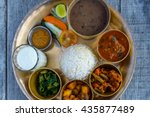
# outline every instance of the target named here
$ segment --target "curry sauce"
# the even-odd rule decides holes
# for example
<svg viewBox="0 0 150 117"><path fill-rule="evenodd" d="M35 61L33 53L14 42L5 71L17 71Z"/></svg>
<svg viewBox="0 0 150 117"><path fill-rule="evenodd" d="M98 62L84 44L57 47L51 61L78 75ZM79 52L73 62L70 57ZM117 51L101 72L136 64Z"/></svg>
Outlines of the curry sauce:
<svg viewBox="0 0 150 117"><path fill-rule="evenodd" d="M123 59L128 53L129 49L129 43L127 38L124 34L119 31L115 30L111 30L113 31L110 31L104 34L101 38L99 42L98 49L98 51L101 56L102 57L107 60L113 62L119 61Z"/></svg>

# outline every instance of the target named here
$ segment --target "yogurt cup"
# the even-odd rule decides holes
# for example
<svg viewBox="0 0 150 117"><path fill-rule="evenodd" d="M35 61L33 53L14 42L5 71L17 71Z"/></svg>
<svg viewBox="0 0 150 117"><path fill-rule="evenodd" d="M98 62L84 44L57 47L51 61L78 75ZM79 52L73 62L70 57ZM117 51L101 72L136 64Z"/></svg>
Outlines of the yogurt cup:
<svg viewBox="0 0 150 117"><path fill-rule="evenodd" d="M46 66L47 62L47 56L41 51L37 49L32 46L25 44L23 45L22 45L16 48L13 54L13 62L14 64L19 70L24 71L36 71L34 70L41 68L39 67L43 67Z"/></svg>

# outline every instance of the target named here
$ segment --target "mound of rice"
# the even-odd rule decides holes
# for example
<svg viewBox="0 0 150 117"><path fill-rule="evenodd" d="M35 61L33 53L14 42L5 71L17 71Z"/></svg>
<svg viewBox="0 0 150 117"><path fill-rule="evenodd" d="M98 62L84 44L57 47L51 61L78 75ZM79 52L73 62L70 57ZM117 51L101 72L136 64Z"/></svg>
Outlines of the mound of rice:
<svg viewBox="0 0 150 117"><path fill-rule="evenodd" d="M95 66L97 62L97 58L96 57L88 46L80 44L78 45L71 46L65 49L61 57L60 62L60 66L62 71L66 77L72 80L78 79L79 80L83 80L88 76Z"/></svg>

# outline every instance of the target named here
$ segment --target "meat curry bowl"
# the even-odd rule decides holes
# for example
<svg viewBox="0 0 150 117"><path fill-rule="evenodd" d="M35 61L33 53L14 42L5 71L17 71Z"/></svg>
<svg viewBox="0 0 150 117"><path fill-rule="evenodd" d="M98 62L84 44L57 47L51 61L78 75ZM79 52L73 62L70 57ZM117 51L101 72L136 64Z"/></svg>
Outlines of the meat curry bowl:
<svg viewBox="0 0 150 117"><path fill-rule="evenodd" d="M113 65L111 64L103 64L98 66L97 66L90 75L89 78L89 84L94 93L102 97L108 97L112 96L117 93L120 89L121 88L123 79L122 76L121 72Z"/></svg>
<svg viewBox="0 0 150 117"><path fill-rule="evenodd" d="M109 8L106 3L102 0L75 0L70 4L69 8L67 18L70 28L79 36L85 39L90 39L95 37L105 30L108 26L110 21L110 12Z"/></svg>
<svg viewBox="0 0 150 117"><path fill-rule="evenodd" d="M128 55L130 51L130 43L128 37L122 32L118 30L114 29L110 30L109 30L105 32L99 37L98 37L99 39L97 47L97 51L100 57L101 58L106 61L109 62L114 63L118 63L123 61Z"/></svg>

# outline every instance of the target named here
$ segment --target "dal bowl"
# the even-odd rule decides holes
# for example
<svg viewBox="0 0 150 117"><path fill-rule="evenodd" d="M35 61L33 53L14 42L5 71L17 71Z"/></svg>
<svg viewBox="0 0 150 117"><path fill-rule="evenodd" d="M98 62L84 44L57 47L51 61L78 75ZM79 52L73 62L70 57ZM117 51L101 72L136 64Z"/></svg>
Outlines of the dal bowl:
<svg viewBox="0 0 150 117"><path fill-rule="evenodd" d="M68 13L67 17L68 23L70 27L76 34L85 39L90 39L95 37L105 30L108 26L110 21L110 12L109 8L106 3L102 0L74 0L69 7Z"/></svg>

